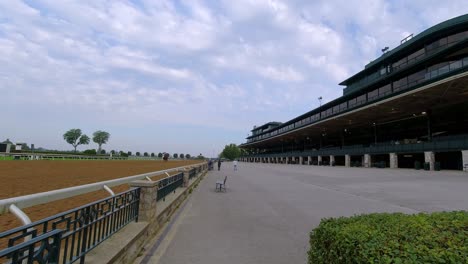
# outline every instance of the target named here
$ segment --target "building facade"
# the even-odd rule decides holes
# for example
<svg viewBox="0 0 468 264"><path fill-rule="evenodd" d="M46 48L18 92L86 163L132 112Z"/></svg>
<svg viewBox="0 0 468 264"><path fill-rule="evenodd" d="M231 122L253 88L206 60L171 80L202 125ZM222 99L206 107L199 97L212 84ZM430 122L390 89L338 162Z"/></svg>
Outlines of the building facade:
<svg viewBox="0 0 468 264"><path fill-rule="evenodd" d="M411 38L407 38L397 47L366 65L364 69L339 84L344 85L343 96L284 123L272 122L254 128L246 143L239 146L250 154L242 156L241 160L246 161L331 165L402 168L451 169L461 170L468 165L468 108L468 14L445 21L434 26Z"/></svg>

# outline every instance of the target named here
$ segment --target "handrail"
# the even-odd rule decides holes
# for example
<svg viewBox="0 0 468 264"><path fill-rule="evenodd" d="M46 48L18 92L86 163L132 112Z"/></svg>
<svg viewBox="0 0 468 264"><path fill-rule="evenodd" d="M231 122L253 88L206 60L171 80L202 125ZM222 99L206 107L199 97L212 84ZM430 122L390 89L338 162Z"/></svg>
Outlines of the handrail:
<svg viewBox="0 0 468 264"><path fill-rule="evenodd" d="M135 175L117 179L110 180L88 184L38 193L16 197L0 200L0 215L9 212L9 206L14 203L19 208L25 208L50 202L71 197L89 192L101 190L104 184L111 187L131 182L132 181L154 176L183 169L190 166L198 166L204 164L205 162L158 171Z"/></svg>

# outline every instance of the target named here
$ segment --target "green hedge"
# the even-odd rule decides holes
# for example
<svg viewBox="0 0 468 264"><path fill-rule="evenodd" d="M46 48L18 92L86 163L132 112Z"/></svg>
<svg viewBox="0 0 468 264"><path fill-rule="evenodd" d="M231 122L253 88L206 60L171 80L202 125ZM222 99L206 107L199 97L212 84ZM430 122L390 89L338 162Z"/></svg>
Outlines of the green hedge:
<svg viewBox="0 0 468 264"><path fill-rule="evenodd" d="M310 235L310 247L308 263L318 264L323 263L329 264L334 263L468 263L468 212L462 211L454 212L441 212L429 214L422 213L413 215L407 215L399 213L390 214L386 213L337 218L323 219L318 227L313 230Z"/></svg>

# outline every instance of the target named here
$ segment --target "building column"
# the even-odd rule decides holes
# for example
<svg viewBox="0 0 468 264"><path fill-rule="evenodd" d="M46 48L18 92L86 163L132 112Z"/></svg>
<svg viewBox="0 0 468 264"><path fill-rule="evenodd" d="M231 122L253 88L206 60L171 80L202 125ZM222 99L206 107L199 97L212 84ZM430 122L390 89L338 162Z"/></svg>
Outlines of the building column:
<svg viewBox="0 0 468 264"><path fill-rule="evenodd" d="M434 170L435 160L435 156L434 152L430 151L428 152L424 152L425 160L426 163L429 163L430 170L432 171Z"/></svg>
<svg viewBox="0 0 468 264"><path fill-rule="evenodd" d="M318 156L318 165L321 165L322 163L322 156Z"/></svg>
<svg viewBox="0 0 468 264"><path fill-rule="evenodd" d="M345 157L345 167L350 167L351 165L351 159L350 155L346 154Z"/></svg>
<svg viewBox="0 0 468 264"><path fill-rule="evenodd" d="M364 162L363 167L369 168L370 166L371 168L371 155L369 154L364 154Z"/></svg>
<svg viewBox="0 0 468 264"><path fill-rule="evenodd" d="M398 169L398 155L395 153L389 153L390 159L390 168L396 169L397 167Z"/></svg>
<svg viewBox="0 0 468 264"><path fill-rule="evenodd" d="M461 151L462 153L462 169L465 169L465 166L468 166L468 150L463 150ZM468 170L468 167L467 168Z"/></svg>
<svg viewBox="0 0 468 264"><path fill-rule="evenodd" d="M311 163L311 156L308 156L307 158L308 160L307 165L311 165L312 161Z"/></svg>
<svg viewBox="0 0 468 264"><path fill-rule="evenodd" d="M334 155L330 155L330 166L334 166L335 160L335 156Z"/></svg>
<svg viewBox="0 0 468 264"><path fill-rule="evenodd" d="M190 169L184 169L183 172L183 187L188 187L189 185L189 175Z"/></svg>
<svg viewBox="0 0 468 264"><path fill-rule="evenodd" d="M299 160L300 165L304 164L303 163L303 157L301 156L300 155Z"/></svg>

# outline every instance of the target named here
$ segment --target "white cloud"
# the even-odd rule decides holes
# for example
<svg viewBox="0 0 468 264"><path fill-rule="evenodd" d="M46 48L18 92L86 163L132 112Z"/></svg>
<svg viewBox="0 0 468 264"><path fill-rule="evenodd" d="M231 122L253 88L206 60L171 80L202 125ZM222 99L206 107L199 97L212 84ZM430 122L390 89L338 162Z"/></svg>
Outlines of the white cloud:
<svg viewBox="0 0 468 264"><path fill-rule="evenodd" d="M241 143L244 133L254 125L272 120L285 121L315 107L318 93L328 101L340 95L341 88L336 84L363 68L365 64L376 57L384 46L395 47L404 35L417 32L451 17L467 13L468 6L461 0L446 2L417 0L408 2L376 0L291 1L269 0L247 0L214 2L206 0L182 1L175 2L167 0L65 1L39 0L35 2L13 0L0 2L0 90L9 107L18 109L7 131L28 131L29 123L42 124L68 123L68 115L83 123L123 127L145 127L149 124L159 124L166 127L185 124L201 127L208 127L210 132L233 130L234 142ZM39 145L56 144L56 137L44 136L45 143ZM28 114L40 108L42 114L31 119ZM143 142L149 139L128 132ZM161 140L154 140L155 144L161 144Z"/></svg>

